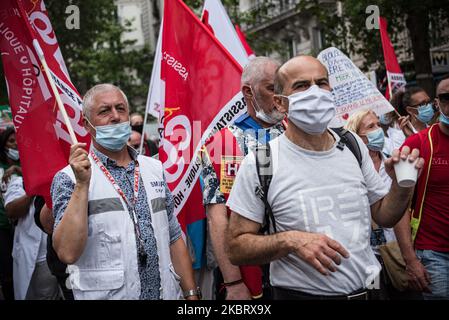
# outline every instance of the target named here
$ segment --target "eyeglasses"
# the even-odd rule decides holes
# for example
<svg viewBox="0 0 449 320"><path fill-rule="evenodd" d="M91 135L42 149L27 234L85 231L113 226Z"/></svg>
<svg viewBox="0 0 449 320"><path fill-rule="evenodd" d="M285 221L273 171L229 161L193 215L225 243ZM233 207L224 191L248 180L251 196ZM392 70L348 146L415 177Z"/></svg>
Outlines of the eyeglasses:
<svg viewBox="0 0 449 320"><path fill-rule="evenodd" d="M440 102L447 103L449 102L449 93L442 93L437 96Z"/></svg>
<svg viewBox="0 0 449 320"><path fill-rule="evenodd" d="M418 108L423 107L429 104L433 104L432 105L434 104L429 100L430 101L421 102L421 103L410 106L412 108Z"/></svg>

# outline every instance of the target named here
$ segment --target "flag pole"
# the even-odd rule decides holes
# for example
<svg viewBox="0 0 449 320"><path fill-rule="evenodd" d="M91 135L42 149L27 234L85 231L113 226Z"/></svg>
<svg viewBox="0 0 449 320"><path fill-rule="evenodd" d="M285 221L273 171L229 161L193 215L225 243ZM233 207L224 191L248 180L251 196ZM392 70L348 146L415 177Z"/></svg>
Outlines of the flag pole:
<svg viewBox="0 0 449 320"><path fill-rule="evenodd" d="M46 75L51 87L54 96L57 102L58 107L63 117L66 126L68 130L73 144L79 143L78 141L72 127L66 111L64 107L58 91L55 84L53 79L50 74L50 70L47 64L42 50L37 40L38 39L33 39L33 45L38 55L44 69Z"/></svg>
<svg viewBox="0 0 449 320"><path fill-rule="evenodd" d="M141 137L139 152L140 155L144 155L142 153L143 149L144 137L145 133L145 129L147 122L148 110L148 106L145 111L143 126Z"/></svg>
<svg viewBox="0 0 449 320"><path fill-rule="evenodd" d="M159 32L158 39L155 52L152 72L150 82L148 95L146 109L145 108L144 125L141 140L139 153L142 154L144 135L144 131L145 127L147 124L147 119L149 111L151 100L151 96L153 92L154 82L155 84L156 78L156 77L160 77L160 73L158 76L156 73L157 68L157 64L160 63L161 57L162 36L163 24L163 20L162 20L159 28ZM159 115L158 122L160 118L160 113Z"/></svg>

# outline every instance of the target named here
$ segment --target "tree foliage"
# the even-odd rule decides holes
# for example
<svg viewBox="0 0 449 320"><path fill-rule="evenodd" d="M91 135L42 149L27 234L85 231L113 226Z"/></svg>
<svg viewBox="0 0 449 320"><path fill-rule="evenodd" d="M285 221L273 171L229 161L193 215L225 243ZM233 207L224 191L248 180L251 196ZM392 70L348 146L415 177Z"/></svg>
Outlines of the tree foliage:
<svg viewBox="0 0 449 320"><path fill-rule="evenodd" d="M117 8L113 0L97 0L93 1L85 0L62 1L58 0L45 0L46 7L72 82L82 96L91 87L96 84L106 82L120 86L128 96L132 109L141 111L144 107L148 91L148 86L153 59L153 55L148 47L137 50L131 48L135 41L122 41L123 32L130 31L131 21L125 21L123 27L119 22L117 15ZM78 6L80 13L80 29L67 29L66 20L71 14L66 12L66 7L72 4ZM5 85L2 81L1 90L1 103L7 103L7 98Z"/></svg>
<svg viewBox="0 0 449 320"><path fill-rule="evenodd" d="M449 1L429 0L350 0L342 1L342 10L340 15L336 14L335 1L309 0L301 0L297 6L297 10L308 10L319 20L327 45L333 45L349 53L364 56L366 68L373 64L383 65L383 54L380 39L379 30L367 28L365 22L369 15L365 9L370 5L377 5L380 10L380 15L388 20L388 31L397 52L404 52L408 54L413 54L413 66L405 66L406 71L411 69L408 75L413 78L417 74L431 74L431 68L429 54L430 47L446 43L449 39L443 37L443 30L449 26ZM418 79L418 83L427 88L432 93L431 79L422 81ZM407 46L407 41L398 41L401 37L407 39L411 46Z"/></svg>
<svg viewBox="0 0 449 320"><path fill-rule="evenodd" d="M69 2L57 0L45 0L46 6L64 58L72 80L75 86L82 95L88 89L98 83L106 82L118 85L127 95L134 109L140 109L144 106L146 99L153 58L149 48L145 47L139 50L135 50L131 48L135 41L122 41L122 34L130 30L131 21L125 21L123 27L119 22L117 15L117 8L113 0L97 0L93 1L83 0L74 0ZM65 11L68 4L78 5L80 12L80 28L68 30L65 24L67 15Z"/></svg>

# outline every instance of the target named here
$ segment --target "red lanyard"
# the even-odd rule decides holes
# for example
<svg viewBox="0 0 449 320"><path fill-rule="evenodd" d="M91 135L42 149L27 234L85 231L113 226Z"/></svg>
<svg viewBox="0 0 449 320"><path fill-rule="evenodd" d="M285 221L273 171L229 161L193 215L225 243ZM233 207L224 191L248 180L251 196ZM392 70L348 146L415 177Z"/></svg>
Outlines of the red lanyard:
<svg viewBox="0 0 449 320"><path fill-rule="evenodd" d="M139 163L135 160L134 181L134 193L133 198L131 203L129 202L124 193L108 170L102 163L99 158L95 155L93 151L91 151L91 156L113 186L114 188L119 194L122 198L131 208L134 211L135 206L138 198L139 184L139 180L140 172Z"/></svg>
<svg viewBox="0 0 449 320"><path fill-rule="evenodd" d="M131 204L126 197L126 196L120 187L116 182L114 178L108 170L92 150L90 153L95 162L99 167L105 175L106 177L111 183L114 188L117 192L131 209L132 213L131 218L133 222L136 234L139 240L142 252L145 253L143 243L143 239L141 238L141 234L140 229L135 211L135 206L137 202L138 196L139 186L139 182L140 170L138 161L135 161L134 180L134 192Z"/></svg>

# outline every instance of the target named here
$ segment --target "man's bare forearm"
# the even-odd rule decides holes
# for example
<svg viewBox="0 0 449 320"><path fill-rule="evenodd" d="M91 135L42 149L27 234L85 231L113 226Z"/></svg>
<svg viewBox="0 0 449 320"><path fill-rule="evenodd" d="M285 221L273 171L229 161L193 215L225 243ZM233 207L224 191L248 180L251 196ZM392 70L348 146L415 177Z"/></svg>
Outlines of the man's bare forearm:
<svg viewBox="0 0 449 320"><path fill-rule="evenodd" d="M407 208L410 200L413 193L413 187L409 188L400 188L396 181L394 180L391 187L390 191L379 203L372 206L372 213L374 220L379 226L386 227L390 228L395 226L395 224L399 222Z"/></svg>
<svg viewBox="0 0 449 320"><path fill-rule="evenodd" d="M18 219L23 217L27 215L29 211L29 209L33 199L33 197L26 195L24 195L19 198L18 198L11 202L6 205L5 210L6 215L11 219Z"/></svg>
<svg viewBox="0 0 449 320"><path fill-rule="evenodd" d="M417 259L413 246L413 243L411 235L410 218L410 212L408 209L402 218L397 224L394 228L395 233L402 255L404 259L407 264L416 259Z"/></svg>
<svg viewBox="0 0 449 320"><path fill-rule="evenodd" d="M230 282L241 279L240 269L231 263L225 251L226 231L228 227L229 220L228 220L226 208L224 204L213 204L207 206L207 216L210 233L211 241L215 257L223 276L224 282Z"/></svg>
<svg viewBox="0 0 449 320"><path fill-rule="evenodd" d="M184 241L182 238L180 238L170 245L170 252L172 261L175 271L180 277L180 285L183 291L189 290L197 288L196 287L192 265L192 260L190 256Z"/></svg>
<svg viewBox="0 0 449 320"><path fill-rule="evenodd" d="M228 252L231 262L236 265L262 265L281 258L289 254L292 250L290 235L293 231L287 231L269 235L242 234L228 241L229 245Z"/></svg>
<svg viewBox="0 0 449 320"><path fill-rule="evenodd" d="M62 218L62 219L54 231L53 244L56 251L61 261L68 264L72 264L77 261L83 252L87 240L88 230L88 215L87 211L88 207L88 191L89 185L81 184L76 184L70 200Z"/></svg>

